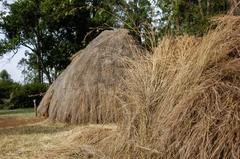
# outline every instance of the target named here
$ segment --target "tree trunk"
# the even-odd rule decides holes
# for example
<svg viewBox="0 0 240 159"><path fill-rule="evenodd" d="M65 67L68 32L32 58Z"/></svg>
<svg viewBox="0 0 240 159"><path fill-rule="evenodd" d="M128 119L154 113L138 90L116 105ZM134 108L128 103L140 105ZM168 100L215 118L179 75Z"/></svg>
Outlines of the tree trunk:
<svg viewBox="0 0 240 159"><path fill-rule="evenodd" d="M41 29L37 27L37 30L36 28L35 33L37 38L36 43L36 54L38 57L41 68L42 74L43 72L46 76L49 83L50 84L52 84L52 79L50 73L47 69L44 63L43 59L42 46L41 39L42 35L41 37L42 34L40 30ZM43 74L41 78L42 80L43 82Z"/></svg>
<svg viewBox="0 0 240 159"><path fill-rule="evenodd" d="M45 64L44 66L43 58L42 58L40 50L38 49L36 52L36 54L38 58L39 64L41 65L39 65L41 69L38 71L40 71L39 74L40 72L39 78L41 82L42 84L43 82L43 72L45 74L50 85L51 83L52 85L52 79L50 75L50 73L51 72L47 71Z"/></svg>
<svg viewBox="0 0 240 159"><path fill-rule="evenodd" d="M42 73L41 68L41 64L39 58L39 56L37 56L37 64L38 66L37 67L38 71L37 69L38 75L37 73L38 79L38 83L42 83L43 82L42 79L42 75L41 71Z"/></svg>
<svg viewBox="0 0 240 159"><path fill-rule="evenodd" d="M45 74L50 85L51 83L52 85L52 79L50 75L50 74L49 70L48 72L44 64L42 59L40 59L41 64L43 73Z"/></svg>

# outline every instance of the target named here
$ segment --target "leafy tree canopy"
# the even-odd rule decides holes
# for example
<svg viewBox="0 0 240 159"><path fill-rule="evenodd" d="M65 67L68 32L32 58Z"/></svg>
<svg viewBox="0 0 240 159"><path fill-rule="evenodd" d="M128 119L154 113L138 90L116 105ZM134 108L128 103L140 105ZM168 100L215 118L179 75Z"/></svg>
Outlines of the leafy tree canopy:
<svg viewBox="0 0 240 159"><path fill-rule="evenodd" d="M159 6L162 10L162 20L165 23L163 28L162 29L163 35L165 32L169 32L173 34L180 34L184 33L197 35L201 35L205 32L209 25L209 18L215 15L220 14L227 13L225 12L229 9L229 5L228 0L213 0L215 1L207 0L158 0L158 4Z"/></svg>
<svg viewBox="0 0 240 159"><path fill-rule="evenodd" d="M100 33L99 31L112 27L115 22L115 18L107 13L111 13L118 8L113 6L121 2L113 3L118 1L112 1L109 3L105 3L108 1L92 0L61 0L57 1L53 0L18 0L12 4L4 4L9 10L9 12L2 12L0 18L0 27L7 38L0 40L0 54L19 49L20 46L23 46L29 50L26 53L29 59L26 59L24 64L35 70L35 75L40 83L42 83L45 77L50 84L57 76L69 63L69 57L78 50L86 46L87 43Z"/></svg>

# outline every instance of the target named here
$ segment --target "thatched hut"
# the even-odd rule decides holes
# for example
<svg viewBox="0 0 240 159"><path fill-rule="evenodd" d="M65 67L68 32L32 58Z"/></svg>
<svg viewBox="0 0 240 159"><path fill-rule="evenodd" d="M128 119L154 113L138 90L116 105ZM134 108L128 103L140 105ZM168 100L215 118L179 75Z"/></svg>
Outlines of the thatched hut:
<svg viewBox="0 0 240 159"><path fill-rule="evenodd" d="M74 57L71 63L61 75L56 80L50 87L40 104L38 108L38 115L49 117L49 119L63 122L76 123L105 123L116 122L120 116L118 105L115 97L117 88L118 88L121 82L120 81L124 68L121 62L121 57L125 56L130 57L139 50L133 38L129 35L127 30L119 29L120 30L104 31L96 38L84 49L78 52Z"/></svg>

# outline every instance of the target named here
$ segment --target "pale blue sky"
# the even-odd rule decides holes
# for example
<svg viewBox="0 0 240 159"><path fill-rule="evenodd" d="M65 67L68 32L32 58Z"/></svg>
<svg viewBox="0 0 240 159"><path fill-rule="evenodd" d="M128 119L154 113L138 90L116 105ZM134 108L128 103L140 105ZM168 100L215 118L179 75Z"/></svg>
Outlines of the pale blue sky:
<svg viewBox="0 0 240 159"><path fill-rule="evenodd" d="M25 51L22 47L18 52L18 53L13 56L13 53L8 53L2 57L0 57L0 71L4 70L3 69L7 70L9 74L10 74L12 79L17 82L23 82L23 78L24 79L21 73L22 72L22 68L20 69L18 65L18 62L24 57L24 53Z"/></svg>

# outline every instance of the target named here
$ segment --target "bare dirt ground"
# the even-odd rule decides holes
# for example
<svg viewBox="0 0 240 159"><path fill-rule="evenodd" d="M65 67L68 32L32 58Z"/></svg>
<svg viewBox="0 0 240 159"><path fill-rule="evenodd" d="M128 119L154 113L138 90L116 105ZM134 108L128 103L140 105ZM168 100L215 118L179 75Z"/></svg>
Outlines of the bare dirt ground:
<svg viewBox="0 0 240 159"><path fill-rule="evenodd" d="M33 124L44 120L43 118L35 117L17 117L13 116L9 117L1 117L0 115L0 129L3 128L15 127L22 126L30 124Z"/></svg>

